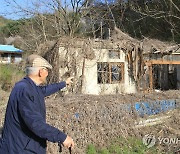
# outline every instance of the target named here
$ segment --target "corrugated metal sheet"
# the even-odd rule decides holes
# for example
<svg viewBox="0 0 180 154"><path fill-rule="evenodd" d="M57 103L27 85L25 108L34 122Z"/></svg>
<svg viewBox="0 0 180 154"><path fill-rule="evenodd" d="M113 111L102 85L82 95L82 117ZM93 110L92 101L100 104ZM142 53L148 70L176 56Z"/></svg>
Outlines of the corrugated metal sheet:
<svg viewBox="0 0 180 154"><path fill-rule="evenodd" d="M5 53L10 52L20 53L23 52L23 51L19 49L14 47L15 46L9 45L0 45L0 52L7 52Z"/></svg>

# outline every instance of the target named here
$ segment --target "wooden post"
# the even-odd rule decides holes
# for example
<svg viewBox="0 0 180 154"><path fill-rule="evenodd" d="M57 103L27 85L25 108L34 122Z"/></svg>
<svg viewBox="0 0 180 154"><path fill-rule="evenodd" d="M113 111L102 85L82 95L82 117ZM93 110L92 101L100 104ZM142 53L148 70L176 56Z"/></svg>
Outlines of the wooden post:
<svg viewBox="0 0 180 154"><path fill-rule="evenodd" d="M111 85L112 81L112 70L111 72L112 64L110 63L108 63L109 68L109 72L106 74L109 74L109 82Z"/></svg>
<svg viewBox="0 0 180 154"><path fill-rule="evenodd" d="M85 66L85 56L83 60L82 73L81 86L81 93L84 91L82 91L84 84L84 78Z"/></svg>
<svg viewBox="0 0 180 154"><path fill-rule="evenodd" d="M103 37L103 31L102 20L100 24L101 30L100 28L101 32L101 40Z"/></svg>
<svg viewBox="0 0 180 154"><path fill-rule="evenodd" d="M153 64L149 65L149 78L150 84L149 82L150 86L149 84L150 87L150 90L153 90L153 74L152 65Z"/></svg>

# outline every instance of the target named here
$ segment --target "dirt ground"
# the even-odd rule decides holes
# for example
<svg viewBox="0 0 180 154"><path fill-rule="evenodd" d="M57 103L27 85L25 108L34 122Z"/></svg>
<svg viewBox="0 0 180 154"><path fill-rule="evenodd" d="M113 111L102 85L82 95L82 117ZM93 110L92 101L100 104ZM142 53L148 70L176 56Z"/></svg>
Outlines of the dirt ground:
<svg viewBox="0 0 180 154"><path fill-rule="evenodd" d="M172 90L174 91L158 92L144 93L130 94L108 95L102 95L98 96L94 95L70 94L60 97L58 95L54 95L47 98L46 97L47 116L47 122L63 131L69 135L72 136L76 144L75 150L74 148L72 153L80 154L84 154L86 148L88 144L93 144L98 147L103 147L108 145L112 139L122 136L124 137L133 136L142 139L144 135L148 134L152 134L158 137L160 136L166 138L180 138L180 123L179 108L165 113L161 113L157 115L150 116L140 117L132 110L132 112L128 112L123 108L123 104L139 102L143 101L152 102L160 100L173 99L177 99L177 106L180 106L180 90ZM148 126L137 128L135 126L138 121L160 116L169 116L166 120L161 121L161 123L152 126ZM4 117L8 94L1 91L1 100L3 100L0 105L0 126L2 126ZM177 151L180 147L180 141L179 144L168 145L164 144L158 144L156 145L163 153L173 152ZM58 154L58 147L56 143L52 143L48 142L47 154ZM68 153L68 151L63 148L62 154Z"/></svg>

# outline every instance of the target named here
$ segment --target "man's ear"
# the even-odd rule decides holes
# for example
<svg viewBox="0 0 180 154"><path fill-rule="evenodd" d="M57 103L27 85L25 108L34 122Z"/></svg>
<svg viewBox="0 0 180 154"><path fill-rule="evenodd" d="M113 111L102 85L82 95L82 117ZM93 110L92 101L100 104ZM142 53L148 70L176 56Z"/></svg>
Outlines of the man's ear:
<svg viewBox="0 0 180 154"><path fill-rule="evenodd" d="M42 69L40 69L38 75L40 78L42 75Z"/></svg>

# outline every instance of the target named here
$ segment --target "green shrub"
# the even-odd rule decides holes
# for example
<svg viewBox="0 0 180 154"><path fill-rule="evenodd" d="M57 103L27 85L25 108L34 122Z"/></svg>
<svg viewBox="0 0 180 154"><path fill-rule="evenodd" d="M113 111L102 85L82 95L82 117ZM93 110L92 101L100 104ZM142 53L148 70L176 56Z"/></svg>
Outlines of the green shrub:
<svg viewBox="0 0 180 154"><path fill-rule="evenodd" d="M91 145L88 145L87 150L87 154L97 154L95 146L93 144L89 144Z"/></svg>
<svg viewBox="0 0 180 154"><path fill-rule="evenodd" d="M2 89L5 90L9 90L15 83L16 82L21 79L24 75L24 73L21 69L20 71L16 65L8 64L10 65L1 64L0 67L0 84Z"/></svg>
<svg viewBox="0 0 180 154"><path fill-rule="evenodd" d="M110 154L108 150L105 148L104 148L100 150L99 153L104 154Z"/></svg>

